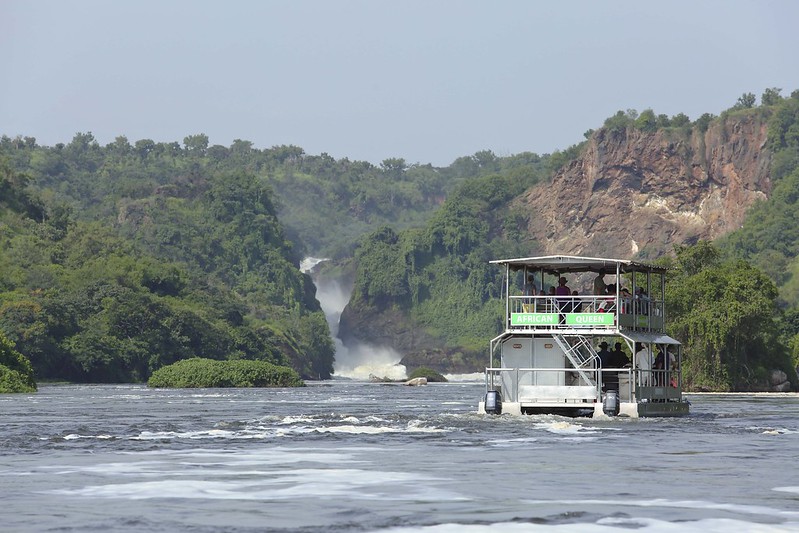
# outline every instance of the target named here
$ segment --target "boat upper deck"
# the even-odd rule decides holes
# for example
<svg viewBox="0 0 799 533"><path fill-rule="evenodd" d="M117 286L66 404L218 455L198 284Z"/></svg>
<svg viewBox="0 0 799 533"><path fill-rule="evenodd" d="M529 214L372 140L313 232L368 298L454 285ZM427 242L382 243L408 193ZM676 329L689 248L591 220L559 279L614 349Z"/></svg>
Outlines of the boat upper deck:
<svg viewBox="0 0 799 533"><path fill-rule="evenodd" d="M490 261L506 267L506 312L505 333L535 333L556 332L566 334L588 334L611 335L626 331L662 333L665 327L665 267L624 260L570 256L547 256Z"/></svg>

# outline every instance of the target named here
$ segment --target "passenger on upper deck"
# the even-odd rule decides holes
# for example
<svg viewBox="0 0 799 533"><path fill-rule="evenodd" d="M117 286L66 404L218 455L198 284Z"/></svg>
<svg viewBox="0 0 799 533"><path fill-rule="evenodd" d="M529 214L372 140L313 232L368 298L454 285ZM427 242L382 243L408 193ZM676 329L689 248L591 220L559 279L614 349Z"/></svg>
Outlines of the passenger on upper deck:
<svg viewBox="0 0 799 533"><path fill-rule="evenodd" d="M558 296L557 303L558 311L562 313L567 313L570 312L570 302L568 297L571 295L571 289L567 286L567 281L565 277L560 277L558 281L558 286L555 290L556 296ZM559 319L560 323L565 323L565 316L561 314Z"/></svg>
<svg viewBox="0 0 799 533"><path fill-rule="evenodd" d="M581 300L578 298L579 294L577 290L572 291L572 301L572 312L577 313L582 312L582 308L583 304Z"/></svg>
<svg viewBox="0 0 799 533"><path fill-rule="evenodd" d="M642 287L637 287L635 293L635 297L637 309L639 314L648 315L649 313L649 306L650 300L648 296Z"/></svg>
<svg viewBox="0 0 799 533"><path fill-rule="evenodd" d="M616 284L610 284L606 286L607 294L607 298L597 298L598 302L599 302L597 310L599 312L615 312L615 304Z"/></svg>
<svg viewBox="0 0 799 533"><path fill-rule="evenodd" d="M524 296L535 296L536 293L533 274L529 274L526 282L524 285Z"/></svg>
<svg viewBox="0 0 799 533"><path fill-rule="evenodd" d="M545 303L546 312L554 312L558 309L554 297L556 293L556 290L554 286L550 286L547 294L550 298L547 299Z"/></svg>
<svg viewBox="0 0 799 533"><path fill-rule="evenodd" d="M593 295L602 295L606 294L606 285L604 280L605 272L602 268L598 273L597 277L593 280Z"/></svg>
<svg viewBox="0 0 799 533"><path fill-rule="evenodd" d="M626 287L620 290L620 296L621 314L630 314L632 310L632 295Z"/></svg>
<svg viewBox="0 0 799 533"><path fill-rule="evenodd" d="M556 295L561 296L567 296L571 294L571 289L568 287L566 277L560 277L558 281L558 286L556 289Z"/></svg>

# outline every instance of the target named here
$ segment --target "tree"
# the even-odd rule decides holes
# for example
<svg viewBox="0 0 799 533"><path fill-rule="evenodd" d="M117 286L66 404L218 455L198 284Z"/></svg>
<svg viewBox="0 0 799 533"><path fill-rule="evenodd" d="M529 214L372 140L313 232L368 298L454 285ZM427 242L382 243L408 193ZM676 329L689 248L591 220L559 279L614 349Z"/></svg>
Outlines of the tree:
<svg viewBox="0 0 799 533"><path fill-rule="evenodd" d="M186 150L190 153L197 155L204 155L209 145L209 139L207 135L200 133L202 134L190 135L184 138L184 145Z"/></svg>
<svg viewBox="0 0 799 533"><path fill-rule="evenodd" d="M0 331L0 393L11 393L32 392L36 391L36 385L33 375L33 369L29 361L21 354L14 350L14 345Z"/></svg>
<svg viewBox="0 0 799 533"><path fill-rule="evenodd" d="M704 113L695 121L693 125L698 131L702 133L706 132L710 124L715 117L715 115L708 113Z"/></svg>
<svg viewBox="0 0 799 533"><path fill-rule="evenodd" d="M776 368L790 372L790 360L787 346L781 341L777 318L777 289L773 282L761 271L743 260L725 260L712 244L703 241L694 246L677 248L677 273L669 279L667 290L668 314L673 334L685 344L684 381L690 389L731 390L762 389L765 385L769 370Z"/></svg>
<svg viewBox="0 0 799 533"><path fill-rule="evenodd" d="M619 110L612 116L606 119L603 125L606 130L615 133L623 131L629 126L633 124L634 119L629 116L623 110Z"/></svg>
<svg viewBox="0 0 799 533"><path fill-rule="evenodd" d="M681 127L686 126L690 124L690 118L686 114L682 113L678 113L671 118L671 127Z"/></svg>
<svg viewBox="0 0 799 533"><path fill-rule="evenodd" d="M134 149L138 156L143 159L147 157L154 150L155 146L155 142L150 139L143 139L135 142Z"/></svg>
<svg viewBox="0 0 799 533"><path fill-rule="evenodd" d="M772 106L778 104L782 99L780 93L782 89L778 88L767 88L764 92L761 97L761 104L764 106Z"/></svg>
<svg viewBox="0 0 799 533"><path fill-rule="evenodd" d="M646 132L650 133L656 131L658 126L658 121L652 109L646 109L641 113L635 121L635 127L640 130Z"/></svg>
<svg viewBox="0 0 799 533"><path fill-rule="evenodd" d="M756 101L756 97L754 93L748 92L750 93L745 93L740 97L738 98L735 108L742 108L746 109L754 107Z"/></svg>
<svg viewBox="0 0 799 533"><path fill-rule="evenodd" d="M407 166L405 159L401 158L386 158L381 163L381 167L386 174L394 180L399 180L403 179Z"/></svg>

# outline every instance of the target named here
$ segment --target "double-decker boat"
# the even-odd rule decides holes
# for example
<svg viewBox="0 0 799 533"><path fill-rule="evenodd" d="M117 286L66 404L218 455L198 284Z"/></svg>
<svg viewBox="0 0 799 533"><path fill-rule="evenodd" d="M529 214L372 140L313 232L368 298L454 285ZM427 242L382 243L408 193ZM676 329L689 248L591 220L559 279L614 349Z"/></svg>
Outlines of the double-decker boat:
<svg viewBox="0 0 799 533"><path fill-rule="evenodd" d="M679 416L689 414L689 402L682 396L681 343L665 334L665 284L666 268L627 260L569 256L548 256L490 261L505 268L505 315L503 332L489 342L490 362L485 374L487 392L478 406L481 413L556 414L571 416ZM608 356L610 345L618 348Z"/></svg>

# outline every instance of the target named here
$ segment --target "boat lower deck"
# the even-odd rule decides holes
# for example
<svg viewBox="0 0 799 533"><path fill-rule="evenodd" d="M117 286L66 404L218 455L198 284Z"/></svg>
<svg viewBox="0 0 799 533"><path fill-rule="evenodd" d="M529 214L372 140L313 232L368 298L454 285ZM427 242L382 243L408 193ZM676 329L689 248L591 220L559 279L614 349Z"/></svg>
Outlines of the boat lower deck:
<svg viewBox="0 0 799 533"><path fill-rule="evenodd" d="M666 417L685 416L689 414L689 402L685 401L644 402L620 402L618 406L618 413L606 413L604 402L566 403L557 404L551 403L515 402L502 402L499 413L495 410L486 411L486 401L480 401L478 409L479 414L486 414L490 412L494 414L525 415L554 415L570 417L594 417L613 416L633 418L650 417Z"/></svg>

